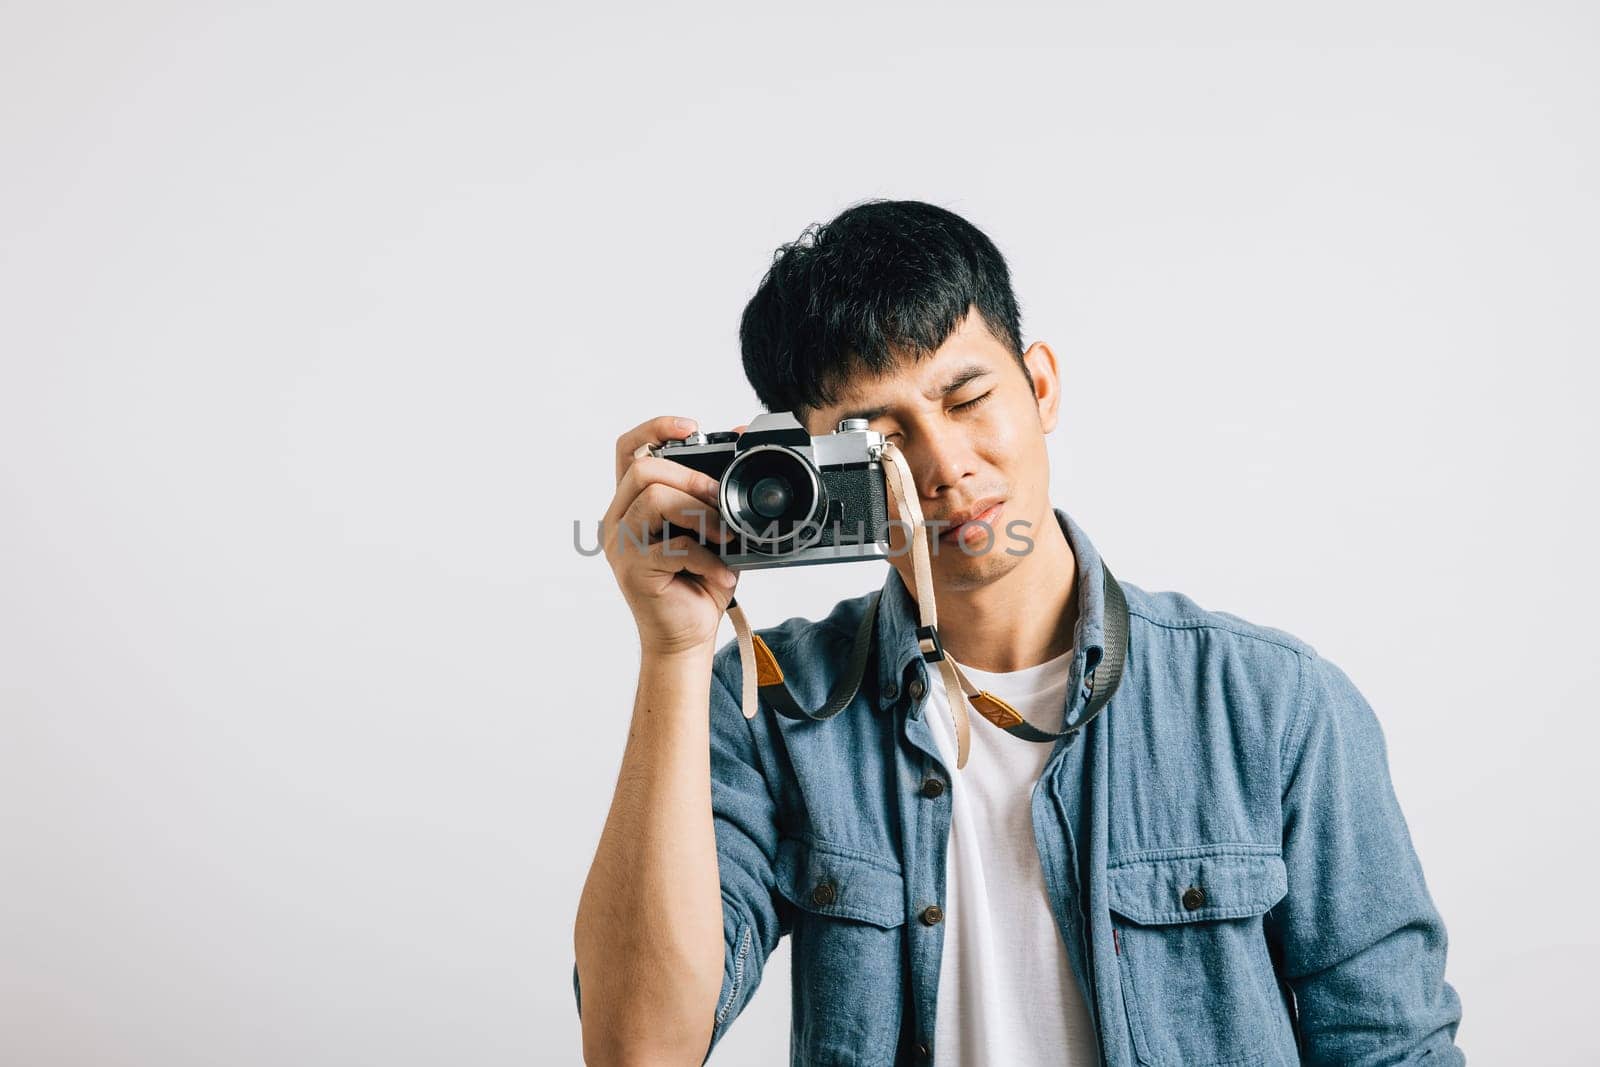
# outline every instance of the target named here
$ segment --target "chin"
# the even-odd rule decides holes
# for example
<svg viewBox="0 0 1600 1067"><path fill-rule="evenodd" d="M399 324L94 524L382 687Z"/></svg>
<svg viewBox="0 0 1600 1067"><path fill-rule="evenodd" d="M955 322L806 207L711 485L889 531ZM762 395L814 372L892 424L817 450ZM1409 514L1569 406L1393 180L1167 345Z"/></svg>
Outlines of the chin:
<svg viewBox="0 0 1600 1067"><path fill-rule="evenodd" d="M1008 554L997 544L987 553L968 556L958 546L946 553L942 545L940 556L931 562L935 584L952 590L969 590L983 587L1010 572L1021 562L1021 557Z"/></svg>

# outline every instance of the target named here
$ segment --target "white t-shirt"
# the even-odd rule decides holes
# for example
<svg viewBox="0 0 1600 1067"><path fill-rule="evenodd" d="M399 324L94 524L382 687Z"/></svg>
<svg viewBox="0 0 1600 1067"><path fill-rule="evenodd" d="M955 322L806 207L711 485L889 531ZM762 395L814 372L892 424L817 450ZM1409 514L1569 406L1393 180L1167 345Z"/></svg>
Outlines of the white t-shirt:
<svg viewBox="0 0 1600 1067"><path fill-rule="evenodd" d="M1049 904L1032 825L1030 797L1054 745L1017 739L975 713L970 716L970 752L966 768L957 772L954 724L941 672L930 664L930 694L925 710L938 748L952 775L952 822L947 857L944 932L933 1054L936 1067L1092 1065L1099 1061L1095 1030ZM1041 730L1061 730L1072 651L1016 672L994 673L962 668L977 688L995 693Z"/></svg>

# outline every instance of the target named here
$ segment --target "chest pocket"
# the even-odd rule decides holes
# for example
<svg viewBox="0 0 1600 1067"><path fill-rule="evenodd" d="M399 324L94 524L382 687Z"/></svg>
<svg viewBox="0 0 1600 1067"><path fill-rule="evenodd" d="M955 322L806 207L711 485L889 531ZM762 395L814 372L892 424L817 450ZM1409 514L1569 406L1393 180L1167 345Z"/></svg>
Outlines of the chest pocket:
<svg viewBox="0 0 1600 1067"><path fill-rule="evenodd" d="M780 839L775 871L777 892L792 906L780 909L780 916L792 939L793 1054L795 1063L870 1065L893 1063L900 1029L902 943L907 913L901 867L893 860L812 840Z"/></svg>
<svg viewBox="0 0 1600 1067"><path fill-rule="evenodd" d="M1108 885L1124 994L1135 1053L1140 1063L1152 1067L1248 1067L1277 1062L1277 1051L1293 1039L1263 930L1263 915L1287 893L1287 872L1280 855L1248 846L1212 847L1147 854L1120 861L1108 870Z"/></svg>

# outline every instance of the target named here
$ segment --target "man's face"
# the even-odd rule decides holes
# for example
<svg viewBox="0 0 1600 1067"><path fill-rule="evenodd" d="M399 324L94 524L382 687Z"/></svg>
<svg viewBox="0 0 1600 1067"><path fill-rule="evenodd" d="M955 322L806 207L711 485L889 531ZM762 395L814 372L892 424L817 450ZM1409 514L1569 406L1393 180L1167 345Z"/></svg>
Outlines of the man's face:
<svg viewBox="0 0 1600 1067"><path fill-rule="evenodd" d="M833 432L842 418L863 417L902 451L912 472L925 522L980 521L985 524L930 526L933 578L938 589L961 590L982 587L1026 562L1027 540L1037 540L1046 523L1055 523L1048 497L1049 468L1045 437L1055 427L1059 395L1055 355L1043 342L1033 344L1023 356L1034 382L1030 385L1012 353L989 332L980 315L972 308L960 326L932 356L919 361L902 360L893 372L876 378L864 374L848 382L836 404L806 414L805 425L813 436ZM892 561L909 589L916 589L909 556L899 527L891 537ZM902 518L891 498L890 517Z"/></svg>

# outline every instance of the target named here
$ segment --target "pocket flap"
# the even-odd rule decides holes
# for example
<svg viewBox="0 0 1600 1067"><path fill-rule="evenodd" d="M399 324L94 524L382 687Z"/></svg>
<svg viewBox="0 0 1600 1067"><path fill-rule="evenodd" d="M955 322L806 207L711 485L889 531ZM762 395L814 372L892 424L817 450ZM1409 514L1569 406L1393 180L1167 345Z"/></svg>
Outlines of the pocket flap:
<svg viewBox="0 0 1600 1067"><path fill-rule="evenodd" d="M860 921L887 928L902 924L907 916L902 873L891 861L816 841L780 839L775 872L778 891L798 907L817 914Z"/></svg>
<svg viewBox="0 0 1600 1067"><path fill-rule="evenodd" d="M1156 925L1248 917L1263 914L1287 894L1287 871L1280 854L1196 850L1117 862L1108 871L1110 909L1137 924Z"/></svg>

